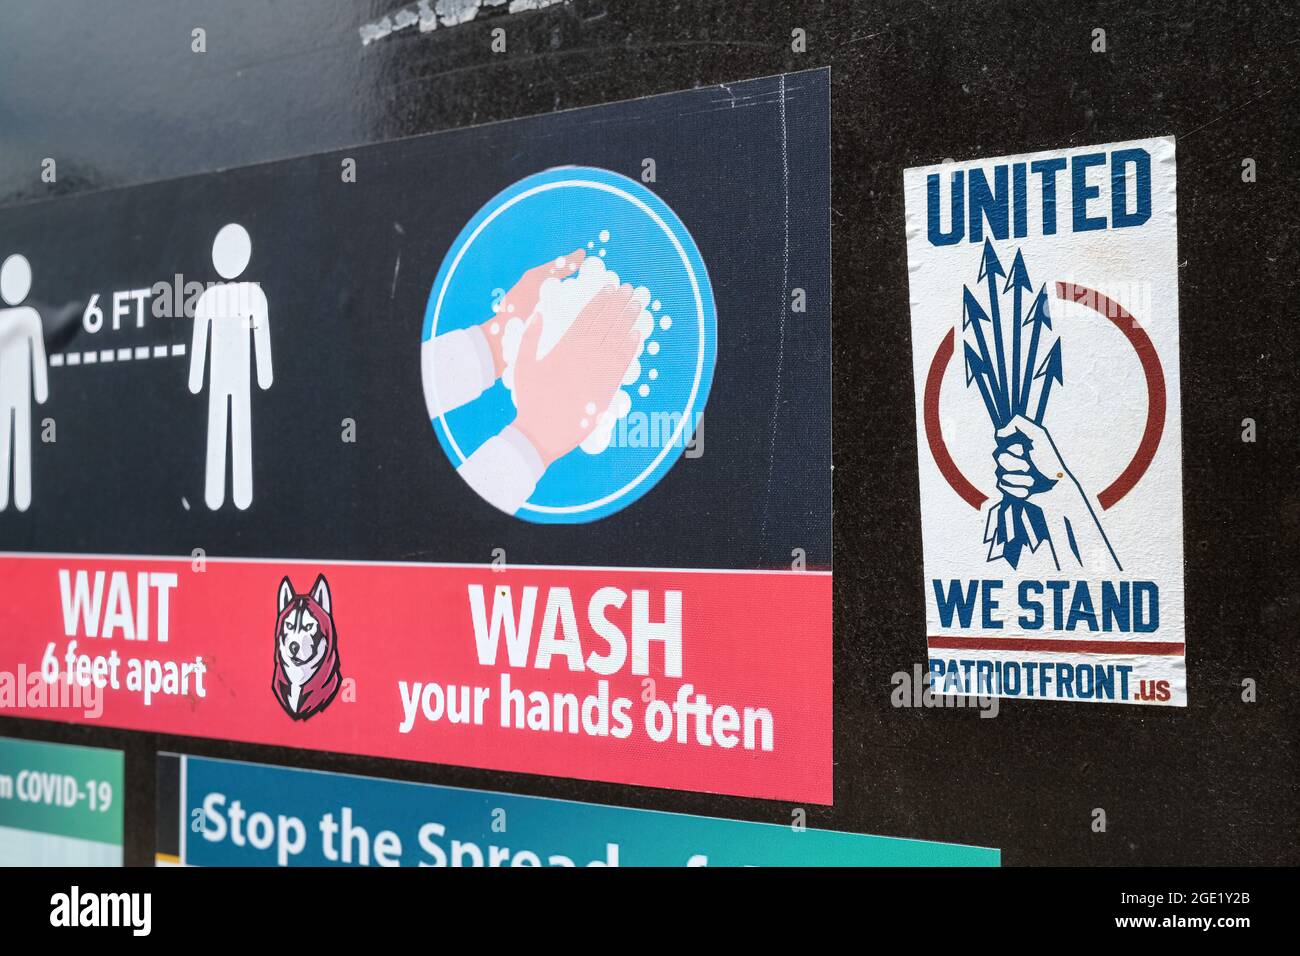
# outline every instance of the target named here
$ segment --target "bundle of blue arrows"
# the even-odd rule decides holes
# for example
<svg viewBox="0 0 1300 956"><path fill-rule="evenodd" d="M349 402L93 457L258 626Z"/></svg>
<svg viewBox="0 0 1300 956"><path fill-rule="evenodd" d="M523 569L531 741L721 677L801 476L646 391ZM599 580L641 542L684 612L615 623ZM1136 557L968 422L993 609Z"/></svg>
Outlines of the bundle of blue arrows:
<svg viewBox="0 0 1300 956"><path fill-rule="evenodd" d="M977 283L987 283L988 311L969 287L963 286L963 331L972 330L972 340L964 340L966 386L976 385L996 434L1020 415L1041 426L1054 383L1062 382L1061 345L1058 337L1039 361L1044 329L1052 330L1045 282L1035 294L1021 250L1017 250L1008 276L990 243L986 238ZM988 513L983 541L989 545L988 561L1004 559L1014 568L1018 566L1024 547L1033 552L1050 536L1042 509L1031 501L1005 495ZM998 438L998 451L1026 438L1019 434ZM1004 316L1003 304L1007 305L1010 316Z"/></svg>

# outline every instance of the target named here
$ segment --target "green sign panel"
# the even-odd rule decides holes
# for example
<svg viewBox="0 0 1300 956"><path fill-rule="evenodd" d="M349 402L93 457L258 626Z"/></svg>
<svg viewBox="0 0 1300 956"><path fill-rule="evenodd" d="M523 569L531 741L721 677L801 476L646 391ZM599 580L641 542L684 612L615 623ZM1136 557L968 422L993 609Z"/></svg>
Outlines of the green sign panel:
<svg viewBox="0 0 1300 956"><path fill-rule="evenodd" d="M123 820L122 793L124 757L121 751L4 738L0 738L0 865L122 865Z"/></svg>

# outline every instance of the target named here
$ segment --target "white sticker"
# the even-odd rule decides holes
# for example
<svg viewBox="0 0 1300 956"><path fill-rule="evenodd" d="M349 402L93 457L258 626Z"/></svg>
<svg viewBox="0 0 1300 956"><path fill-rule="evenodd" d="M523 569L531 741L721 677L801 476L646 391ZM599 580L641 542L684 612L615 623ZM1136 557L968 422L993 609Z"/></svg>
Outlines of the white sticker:
<svg viewBox="0 0 1300 956"><path fill-rule="evenodd" d="M1175 143L1168 137L906 169L905 183L929 668L935 693L1096 702L1186 705L1176 214Z"/></svg>

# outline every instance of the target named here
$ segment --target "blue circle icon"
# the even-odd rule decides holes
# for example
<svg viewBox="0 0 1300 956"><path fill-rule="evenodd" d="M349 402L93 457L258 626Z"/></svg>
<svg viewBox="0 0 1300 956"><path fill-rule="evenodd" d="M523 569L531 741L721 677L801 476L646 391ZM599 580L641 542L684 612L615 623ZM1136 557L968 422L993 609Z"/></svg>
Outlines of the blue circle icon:
<svg viewBox="0 0 1300 956"><path fill-rule="evenodd" d="M689 232L669 206L639 182L599 168L565 166L528 176L493 197L463 228L443 260L427 300L422 333L422 372L427 411L440 445L462 478L489 503L525 520L540 523L587 523L618 511L647 494L694 441L708 397L716 360L716 309L706 266Z"/></svg>

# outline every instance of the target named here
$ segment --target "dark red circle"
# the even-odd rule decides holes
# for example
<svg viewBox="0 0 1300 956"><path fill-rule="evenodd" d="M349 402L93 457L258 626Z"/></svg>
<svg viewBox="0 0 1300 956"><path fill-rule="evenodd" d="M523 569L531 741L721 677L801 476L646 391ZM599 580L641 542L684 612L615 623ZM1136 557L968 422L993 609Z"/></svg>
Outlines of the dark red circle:
<svg viewBox="0 0 1300 956"><path fill-rule="evenodd" d="M1084 304L1110 320L1122 332L1137 354L1146 380L1148 400L1147 418L1142 437L1132 459L1116 479L1098 495L1102 509L1109 509L1131 491L1149 468L1162 437L1167 408L1166 386L1162 367L1153 343L1134 317L1120 305L1101 293L1076 284L1057 282L1055 286L1057 298ZM955 349L955 331L950 329L936 350L927 375L923 399L923 410L926 438L933 458L943 477L961 498L978 510L988 498L959 471L943 439L939 415L939 396L942 380Z"/></svg>

